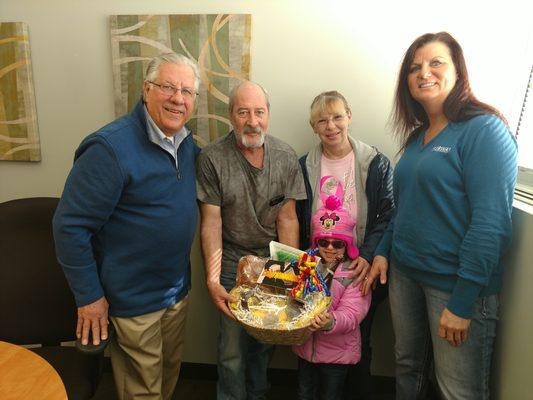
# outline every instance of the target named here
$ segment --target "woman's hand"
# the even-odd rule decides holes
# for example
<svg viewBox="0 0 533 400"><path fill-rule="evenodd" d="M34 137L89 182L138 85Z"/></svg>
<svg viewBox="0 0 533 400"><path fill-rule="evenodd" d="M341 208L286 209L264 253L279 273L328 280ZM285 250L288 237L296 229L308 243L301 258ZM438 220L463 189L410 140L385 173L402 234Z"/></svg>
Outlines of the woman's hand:
<svg viewBox="0 0 533 400"><path fill-rule="evenodd" d="M322 329L327 330L331 329L333 325L334 321L333 316L327 311L322 312L324 313L318 314L313 318L311 322L311 326L309 328L311 331L322 330Z"/></svg>
<svg viewBox="0 0 533 400"><path fill-rule="evenodd" d="M370 264L362 257L358 257L352 261L350 265L348 265L348 269L353 269L353 272L350 272L349 278L355 279L353 285L356 286L365 278L370 270Z"/></svg>
<svg viewBox="0 0 533 400"><path fill-rule="evenodd" d="M467 340L467 333L471 320L462 318L454 314L446 308L442 312L439 324L439 336L444 339L448 341L452 346L457 347L459 346Z"/></svg>
<svg viewBox="0 0 533 400"><path fill-rule="evenodd" d="M376 279L379 277L381 285L387 283L388 260L383 256L375 256L373 260L372 265L368 274L363 281L361 287L361 291L363 295L367 295L372 289L374 289L377 283Z"/></svg>

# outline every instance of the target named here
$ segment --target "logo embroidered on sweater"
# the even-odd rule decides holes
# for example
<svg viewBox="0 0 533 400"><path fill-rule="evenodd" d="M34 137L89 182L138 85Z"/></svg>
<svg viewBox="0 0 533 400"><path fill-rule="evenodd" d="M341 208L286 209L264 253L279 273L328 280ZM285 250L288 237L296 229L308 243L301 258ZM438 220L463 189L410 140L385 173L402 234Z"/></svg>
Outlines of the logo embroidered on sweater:
<svg viewBox="0 0 533 400"><path fill-rule="evenodd" d="M433 153L434 152L449 153L451 149L451 147L440 146L436 146L432 148Z"/></svg>

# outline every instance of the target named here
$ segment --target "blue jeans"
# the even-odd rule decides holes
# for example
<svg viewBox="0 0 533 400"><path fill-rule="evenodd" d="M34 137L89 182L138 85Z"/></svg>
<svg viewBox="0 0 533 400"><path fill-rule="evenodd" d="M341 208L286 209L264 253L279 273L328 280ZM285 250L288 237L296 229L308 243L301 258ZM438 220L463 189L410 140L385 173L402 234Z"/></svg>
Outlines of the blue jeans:
<svg viewBox="0 0 533 400"><path fill-rule="evenodd" d="M371 337L371 331L374 317L378 307L388 295L388 284L384 285L378 284L376 288L372 292L372 298L370 308L366 316L360 324L361 340L361 360L356 364L349 365L344 392L344 400L370 400L374 398L374 389L372 384L371 365L372 356Z"/></svg>
<svg viewBox="0 0 533 400"><path fill-rule="evenodd" d="M220 312L220 329L218 339L218 367L217 400L261 400L266 399L266 394L269 388L267 377L267 368L273 354L274 346L260 343L252 337L236 322L224 314Z"/></svg>
<svg viewBox="0 0 533 400"><path fill-rule="evenodd" d="M298 392L300 400L337 400L343 398L344 387L349 365L347 364L328 364L312 363L298 357Z"/></svg>
<svg viewBox="0 0 533 400"><path fill-rule="evenodd" d="M434 361L435 373L439 389L444 400L461 399L484 400L489 398L489 381L492 355L498 316L499 301L497 294L477 299L465 343L455 348L438 335L439 322L441 314L448 302L450 294L423 285L401 273L392 264L390 273L389 292L392 320L396 338L395 346L396 368L396 400L409 400L418 399L422 394L428 372L432 350Z"/></svg>

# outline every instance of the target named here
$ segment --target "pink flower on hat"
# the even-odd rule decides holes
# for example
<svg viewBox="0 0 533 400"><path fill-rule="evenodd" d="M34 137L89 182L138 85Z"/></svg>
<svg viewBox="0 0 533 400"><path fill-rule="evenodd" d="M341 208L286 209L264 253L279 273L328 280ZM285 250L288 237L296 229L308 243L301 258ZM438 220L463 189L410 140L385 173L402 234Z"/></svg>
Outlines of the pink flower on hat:
<svg viewBox="0 0 533 400"><path fill-rule="evenodd" d="M342 200L338 197L334 195L330 195L326 200L325 205L326 208L330 210L335 210L341 207L342 205Z"/></svg>

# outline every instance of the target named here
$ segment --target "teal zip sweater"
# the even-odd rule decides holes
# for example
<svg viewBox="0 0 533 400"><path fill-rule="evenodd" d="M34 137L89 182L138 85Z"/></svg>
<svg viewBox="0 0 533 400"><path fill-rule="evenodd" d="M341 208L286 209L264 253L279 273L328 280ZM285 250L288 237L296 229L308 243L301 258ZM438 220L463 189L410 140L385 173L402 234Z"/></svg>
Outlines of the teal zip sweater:
<svg viewBox="0 0 533 400"><path fill-rule="evenodd" d="M197 223L195 172L195 160L199 151L190 133L178 147L178 170L172 156L149 140L142 100L131 113L113 122L85 138L76 151L74 165L67 179L62 197L53 220L57 256L75 296L78 307L89 304L104 296L108 299L110 315L124 317L141 315L171 306L186 296L190 288L190 251Z"/></svg>
<svg viewBox="0 0 533 400"><path fill-rule="evenodd" d="M392 265L406 275L423 284L452 294L446 307L453 313L464 318L470 318L477 298L498 293L502 285L503 255L509 246L511 238L511 219L513 194L517 173L517 145L507 126L496 115L482 115L463 122L451 123L438 135L423 146L423 131L407 147L395 169L393 182L396 211L375 253L387 257Z"/></svg>

